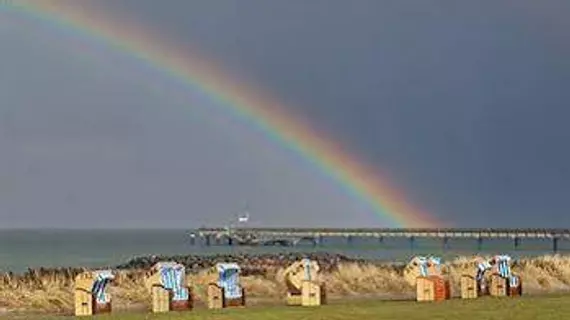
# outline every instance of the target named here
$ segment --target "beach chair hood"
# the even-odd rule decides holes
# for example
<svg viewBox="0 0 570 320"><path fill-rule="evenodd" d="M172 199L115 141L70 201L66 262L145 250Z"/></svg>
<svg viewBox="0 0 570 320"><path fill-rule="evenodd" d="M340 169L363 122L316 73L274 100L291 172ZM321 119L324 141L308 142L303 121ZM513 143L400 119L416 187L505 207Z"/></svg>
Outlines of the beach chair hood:
<svg viewBox="0 0 570 320"><path fill-rule="evenodd" d="M417 256L413 258L412 263L418 267L420 272L420 276L421 276L425 277L430 275L429 268L430 266L435 268L439 274L440 270L441 272L441 258L437 257L431 257Z"/></svg>
<svg viewBox="0 0 570 320"><path fill-rule="evenodd" d="M477 281L481 281L482 280L485 273L486 272L491 269L492 269L492 267L491 263L487 260L479 259L477 265L477 270L476 279Z"/></svg>
<svg viewBox="0 0 570 320"><path fill-rule="evenodd" d="M304 280L309 281L315 280L314 278L313 280L313 275L317 276L316 275L319 271L319 265L316 261L312 261L312 260L308 258L303 258L302 261L304 273Z"/></svg>

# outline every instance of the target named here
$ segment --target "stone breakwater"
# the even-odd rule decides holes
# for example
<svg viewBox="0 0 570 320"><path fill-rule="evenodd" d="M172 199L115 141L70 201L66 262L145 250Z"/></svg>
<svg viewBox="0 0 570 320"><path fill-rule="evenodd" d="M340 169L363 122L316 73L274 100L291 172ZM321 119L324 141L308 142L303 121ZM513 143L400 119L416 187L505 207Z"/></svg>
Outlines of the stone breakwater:
<svg viewBox="0 0 570 320"><path fill-rule="evenodd" d="M265 271L270 269L285 268L292 263L302 258L309 258L318 262L323 272L330 272L336 269L342 263L354 263L367 264L380 263L371 260L357 259L338 254L320 253L301 254L299 253L284 253L282 254L229 254L207 255L159 255L135 257L124 263L113 266L104 266L95 269L109 269L121 271L136 270L148 270L156 263L162 261L174 261L183 264L186 268L188 273L196 273L212 267L217 263L222 262L234 262L241 266L243 276L263 275ZM49 277L73 278L78 274L86 270L93 269L80 266L72 267L46 268L45 267L35 268L31 268L22 273L6 272L2 275L5 283L15 279L26 282L34 282L34 279Z"/></svg>
<svg viewBox="0 0 570 320"><path fill-rule="evenodd" d="M298 253L284 253L282 254L233 254L200 256L194 255L160 256L146 256L134 258L123 264L115 266L114 269L123 270L135 270L148 269L156 263L160 261L175 261L186 266L187 272L194 273L213 267L216 263L223 262L234 262L242 267L242 276L261 275L268 269L285 268L294 262L306 257L319 262L322 272L330 272L334 270L342 263L374 263L373 261L361 259L350 258L341 254L315 253L304 254Z"/></svg>
<svg viewBox="0 0 570 320"><path fill-rule="evenodd" d="M370 264L374 262L361 259L354 259L340 254L316 253L307 254L293 253L285 253L281 254L235 254L203 255L143 256L133 258L124 263L113 266L105 266L97 269L109 269L116 270L119 275L118 281L133 281L137 278L141 278L145 271L149 270L156 263L162 261L174 261L182 264L186 267L189 274L198 274L220 262L234 262L240 265L242 277L263 277L270 273L280 269L284 269L292 263L304 257L318 261L323 273L331 273L338 269L339 265L348 263L357 264ZM22 273L7 272L2 275L0 287L15 289L22 288L32 288L41 289L49 285L73 286L75 276L82 272L91 269L79 266L73 267L47 268L41 267L28 270Z"/></svg>

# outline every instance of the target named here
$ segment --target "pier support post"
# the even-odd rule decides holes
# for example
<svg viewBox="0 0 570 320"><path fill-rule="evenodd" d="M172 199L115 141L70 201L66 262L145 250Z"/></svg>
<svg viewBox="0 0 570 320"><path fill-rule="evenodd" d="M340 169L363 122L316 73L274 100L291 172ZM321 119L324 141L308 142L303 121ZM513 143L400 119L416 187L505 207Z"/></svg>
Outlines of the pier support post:
<svg viewBox="0 0 570 320"><path fill-rule="evenodd" d="M206 246L210 246L211 244L211 236L209 235L207 235L204 237L205 243Z"/></svg>
<svg viewBox="0 0 570 320"><path fill-rule="evenodd" d="M478 251L481 251L482 249L483 243L483 239L480 235L477 239L477 247Z"/></svg>
<svg viewBox="0 0 570 320"><path fill-rule="evenodd" d="M514 240L514 249L516 250L518 249L520 245L520 241L521 241L519 237L515 237Z"/></svg>
<svg viewBox="0 0 570 320"><path fill-rule="evenodd" d="M410 249L413 253L414 250L415 244L415 238L416 237L412 236L410 238L409 236L410 245Z"/></svg>
<svg viewBox="0 0 570 320"><path fill-rule="evenodd" d="M316 241L319 246L322 246L323 244L323 237L324 236L320 235L316 237Z"/></svg>
<svg viewBox="0 0 570 320"><path fill-rule="evenodd" d="M553 251L555 254L558 253L558 243L559 239L558 237L554 237L553 240Z"/></svg>

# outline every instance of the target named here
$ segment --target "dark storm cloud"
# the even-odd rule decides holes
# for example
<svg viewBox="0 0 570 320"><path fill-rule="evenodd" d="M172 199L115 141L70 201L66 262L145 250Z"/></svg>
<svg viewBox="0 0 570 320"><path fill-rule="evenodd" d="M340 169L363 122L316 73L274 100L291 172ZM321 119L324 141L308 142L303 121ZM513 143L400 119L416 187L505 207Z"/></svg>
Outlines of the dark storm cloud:
<svg viewBox="0 0 570 320"><path fill-rule="evenodd" d="M361 157L387 172L418 206L460 226L560 226L569 223L570 153L565 143L570 137L568 125L570 72L568 39L570 4L564 1L316 1L182 1L102 1L98 2L161 30L164 36L199 49L285 102ZM11 152L0 170L13 187L2 204L16 225L33 218L33 224L83 224L81 220L100 213L121 220L120 225L173 225L209 222L221 223L248 198L259 220L267 224L308 224L363 225L378 222L368 208L344 195L337 187L286 151L275 149L254 132L229 120L217 118L203 106L208 103L175 90L159 96L145 90L157 80L128 76L138 70L136 66L117 67L103 62L94 69L70 61L69 41L62 39L46 45L37 44L42 32L23 20L9 19L25 26L26 37L6 23L1 41L10 45L1 62L0 89L4 102L1 140Z"/></svg>

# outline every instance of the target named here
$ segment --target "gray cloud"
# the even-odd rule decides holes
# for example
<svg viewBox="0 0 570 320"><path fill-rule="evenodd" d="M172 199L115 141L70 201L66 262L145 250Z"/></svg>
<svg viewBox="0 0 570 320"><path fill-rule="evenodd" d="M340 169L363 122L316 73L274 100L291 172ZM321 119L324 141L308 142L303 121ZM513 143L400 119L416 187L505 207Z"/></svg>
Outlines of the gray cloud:
<svg viewBox="0 0 570 320"><path fill-rule="evenodd" d="M454 2L438 1L223 1L96 1L100 5L137 18L168 37L197 48L235 73L252 80L264 91L272 94L356 155L381 169L420 207L460 226L560 226L569 223L567 194L570 190L569 152L565 146L570 134L567 124L570 77L567 40L569 2L501 1ZM28 225L109 226L100 216L113 220L113 226L177 226L207 223L221 224L248 199L259 224L362 226L388 224L389 220L376 217L367 206L354 199L304 161L223 112L211 110L215 103L200 94L148 69L117 52L91 44L93 57L80 58L75 40L45 26L2 11L0 18L2 57L0 61L0 145L2 152L0 159L0 208L5 226Z"/></svg>

